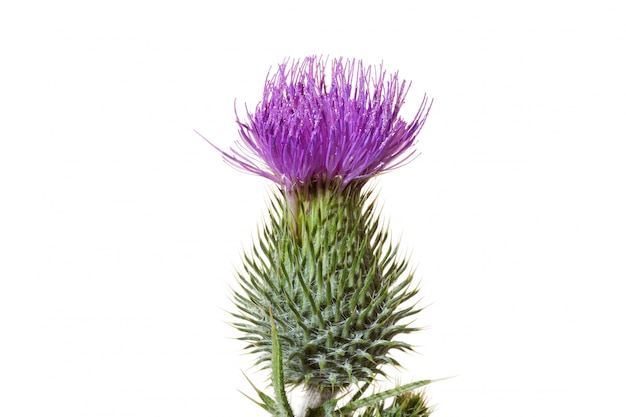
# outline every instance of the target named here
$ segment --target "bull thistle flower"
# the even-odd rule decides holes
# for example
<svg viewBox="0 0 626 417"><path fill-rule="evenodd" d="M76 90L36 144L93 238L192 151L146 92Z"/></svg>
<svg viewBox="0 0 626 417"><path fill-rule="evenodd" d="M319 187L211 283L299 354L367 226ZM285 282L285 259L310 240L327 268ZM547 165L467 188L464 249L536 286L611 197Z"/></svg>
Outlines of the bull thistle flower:
<svg viewBox="0 0 626 417"><path fill-rule="evenodd" d="M371 188L364 186L370 178L403 165L415 157L415 144L431 105L425 95L415 116L408 123L398 115L409 87L407 83L379 68L364 66L361 61L334 59L327 72L328 59L311 56L299 61L284 61L275 73L267 78L262 100L253 111L246 109L247 120L237 119L241 140L229 152L220 150L225 161L236 168L271 180L278 185L266 222L255 245L243 258L243 267L238 273L240 288L234 293L236 328L240 330L250 352L258 356L258 364L272 371L273 396L257 391L261 399L260 405L273 415L307 417L363 414L382 415L425 416L429 414L420 394L412 392L431 381L420 381L359 399L363 392L384 370L385 365L399 365L391 355L394 350L410 350L412 346L396 337L419 330L406 321L421 310L411 302L418 290L412 283L413 274L406 260L399 257L397 246L389 241L387 228L380 222ZM294 414L286 394L286 387L303 387L302 409ZM353 387L357 392L352 400L339 408L339 396ZM385 415L384 402L388 398L395 398L391 409ZM406 406L408 399L421 406Z"/></svg>

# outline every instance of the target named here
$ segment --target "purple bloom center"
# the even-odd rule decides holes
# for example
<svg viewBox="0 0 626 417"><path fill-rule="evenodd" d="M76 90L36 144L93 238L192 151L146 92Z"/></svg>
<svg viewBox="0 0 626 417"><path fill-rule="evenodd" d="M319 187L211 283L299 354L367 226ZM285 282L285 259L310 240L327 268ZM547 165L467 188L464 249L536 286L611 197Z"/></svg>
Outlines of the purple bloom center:
<svg viewBox="0 0 626 417"><path fill-rule="evenodd" d="M332 61L329 75L326 70L327 60L312 56L301 61L285 62L278 67L278 71L267 78L262 100L252 113L246 107L247 122L236 116L242 141L229 153L221 151L226 161L235 167L273 180L289 190L317 183L339 181L344 186L354 180L367 178L392 169L407 162L415 153L413 146L428 114L430 106L425 95L414 119L408 123L398 116L408 90L407 82L398 80L397 73L389 76L382 68L365 67L361 61L336 59Z"/></svg>

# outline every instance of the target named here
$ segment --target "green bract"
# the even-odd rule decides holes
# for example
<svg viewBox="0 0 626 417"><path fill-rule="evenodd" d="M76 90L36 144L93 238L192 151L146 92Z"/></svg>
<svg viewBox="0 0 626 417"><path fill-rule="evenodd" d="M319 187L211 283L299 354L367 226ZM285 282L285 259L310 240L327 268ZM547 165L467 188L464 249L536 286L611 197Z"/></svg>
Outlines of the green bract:
<svg viewBox="0 0 626 417"><path fill-rule="evenodd" d="M243 332L249 348L260 355L259 363L267 363L271 357L270 313L275 320L283 351L285 380L287 384L305 384L332 391L357 382L371 381L374 376L383 372L382 364L397 365L389 351L411 349L407 343L395 340L395 336L417 330L401 321L420 311L407 303L418 291L411 285L412 273L407 270L407 261L397 258L397 247L389 243L388 232L379 222L371 192L362 190L361 184L354 184L340 191L336 187L308 190L286 199L280 194L275 197L268 219L257 244L245 258L244 269L239 275L242 291L235 294L239 320L235 325Z"/></svg>

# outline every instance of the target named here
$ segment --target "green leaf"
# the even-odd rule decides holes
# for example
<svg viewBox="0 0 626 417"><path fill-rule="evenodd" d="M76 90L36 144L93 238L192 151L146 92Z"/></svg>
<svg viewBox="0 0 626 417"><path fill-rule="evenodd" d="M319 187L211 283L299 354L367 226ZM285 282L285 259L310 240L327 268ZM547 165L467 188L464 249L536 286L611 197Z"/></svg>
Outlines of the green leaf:
<svg viewBox="0 0 626 417"><path fill-rule="evenodd" d="M274 389L277 402L280 408L280 417L293 417L293 412L289 404L286 393L283 370L282 351L277 329L270 309L270 318L272 338L272 358L271 362L272 370L272 382Z"/></svg>
<svg viewBox="0 0 626 417"><path fill-rule="evenodd" d="M389 398L398 396L406 392L411 391L436 381L438 380L424 380L411 383L375 394L368 397L351 402L339 409L339 415L343 416L348 415L358 409L376 404Z"/></svg>
<svg viewBox="0 0 626 417"><path fill-rule="evenodd" d="M271 397L259 390L245 374L243 375L256 392L259 397L263 402L262 403L255 400L248 396L247 394L243 393L242 394L255 403L260 406L271 414L276 415L279 410L275 401Z"/></svg>

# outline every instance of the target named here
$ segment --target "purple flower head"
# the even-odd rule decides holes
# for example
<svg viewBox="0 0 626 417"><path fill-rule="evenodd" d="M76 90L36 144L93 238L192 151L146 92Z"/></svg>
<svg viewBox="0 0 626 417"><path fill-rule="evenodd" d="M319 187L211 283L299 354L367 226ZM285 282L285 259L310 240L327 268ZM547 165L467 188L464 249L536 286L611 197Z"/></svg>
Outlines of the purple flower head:
<svg viewBox="0 0 626 417"><path fill-rule="evenodd" d="M327 59L311 56L299 61L285 61L272 76L268 75L262 100L253 112L246 108L247 122L236 116L242 141L229 153L221 151L226 161L236 168L266 177L289 190L317 183L337 181L343 186L358 179L366 179L404 164L414 156L416 138L426 119L430 106L425 95L414 120L407 122L398 116L408 90L407 82L398 80L397 73L388 76L381 65L379 69L364 66L361 61L333 59L327 74Z"/></svg>

